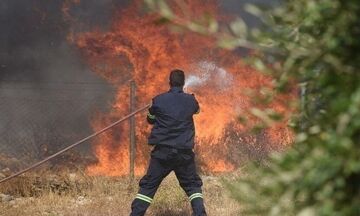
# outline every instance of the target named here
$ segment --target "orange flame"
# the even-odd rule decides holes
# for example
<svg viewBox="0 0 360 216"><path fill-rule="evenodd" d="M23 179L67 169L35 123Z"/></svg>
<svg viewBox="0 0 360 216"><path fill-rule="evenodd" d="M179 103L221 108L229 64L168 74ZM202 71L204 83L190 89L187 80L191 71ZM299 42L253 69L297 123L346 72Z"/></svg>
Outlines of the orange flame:
<svg viewBox="0 0 360 216"><path fill-rule="evenodd" d="M101 114L94 119L92 123L94 130L100 129L116 119L128 113L129 99L127 80L134 79L137 85L137 106L145 105L156 95L168 89L168 72L175 68L181 68L187 72L187 81L186 90L195 94L201 106L201 113L195 117L196 129L196 149L201 168L206 171L215 172L233 171L239 165L236 150L243 145L254 142L258 137L249 135L248 130L257 122L249 121L245 124L238 121L238 115L248 116L247 111L254 105L252 99L247 90L259 91L263 87L271 87L271 79L243 64L240 58L236 53L218 48L211 38L188 32L180 35L171 31L164 25L157 25L153 22L158 16L149 14L143 14L140 9L140 3L136 1L126 9L121 11L115 16L111 29L107 32L98 31L79 33L71 37L73 41L82 52L86 60L93 70L114 85L117 89L110 113ZM96 164L90 165L87 170L90 175L99 175L120 176L129 173L129 154L128 125L124 124L98 138L94 144L94 151L98 160ZM145 114L136 117L137 121L137 145L136 174L142 174L146 167L149 149L146 144L146 138L150 127L145 124ZM215 1L191 0L186 3L191 14L199 14L210 13L216 16L220 14ZM281 123L281 127L272 128L265 133L270 144L279 146L285 145L291 141L287 138L291 132ZM284 96L269 106L286 114L289 110L281 101L288 101L291 96Z"/></svg>

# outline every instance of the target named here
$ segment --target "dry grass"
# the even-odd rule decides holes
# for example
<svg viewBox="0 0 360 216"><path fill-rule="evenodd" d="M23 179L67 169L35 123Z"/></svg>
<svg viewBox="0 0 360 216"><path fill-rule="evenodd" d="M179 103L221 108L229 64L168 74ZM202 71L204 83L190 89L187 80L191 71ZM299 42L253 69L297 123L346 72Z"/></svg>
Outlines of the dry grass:
<svg viewBox="0 0 360 216"><path fill-rule="evenodd" d="M89 177L80 173L76 173L68 174L56 175L50 174L41 174L42 177L29 176L18 178L4 184L0 185L0 193L9 194L16 198L9 202L0 202L0 215L13 216L27 215L42 216L74 216L125 215L129 215L131 202L137 192L137 179L134 183L125 178L95 177ZM150 216L174 216L191 215L191 208L186 196L178 184L175 175L170 174L163 182L150 207L147 213ZM211 216L231 216L239 215L239 204L230 198L226 189L218 177L203 177L205 202L208 214Z"/></svg>

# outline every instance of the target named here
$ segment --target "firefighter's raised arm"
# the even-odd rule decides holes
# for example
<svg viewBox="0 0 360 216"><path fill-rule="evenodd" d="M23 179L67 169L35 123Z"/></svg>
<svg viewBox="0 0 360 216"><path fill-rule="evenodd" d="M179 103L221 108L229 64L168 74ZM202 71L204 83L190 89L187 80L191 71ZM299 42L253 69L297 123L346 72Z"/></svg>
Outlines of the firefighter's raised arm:
<svg viewBox="0 0 360 216"><path fill-rule="evenodd" d="M155 122L155 118L156 118L155 114L154 105L154 100L152 100L151 103L149 110L148 108L147 120L149 124L154 124Z"/></svg>

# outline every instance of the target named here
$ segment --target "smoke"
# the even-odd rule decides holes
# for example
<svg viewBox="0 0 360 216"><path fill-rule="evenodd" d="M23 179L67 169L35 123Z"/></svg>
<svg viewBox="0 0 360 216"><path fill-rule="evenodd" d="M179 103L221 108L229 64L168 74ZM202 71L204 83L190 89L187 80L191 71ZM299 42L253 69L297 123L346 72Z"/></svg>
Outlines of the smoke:
<svg viewBox="0 0 360 216"><path fill-rule="evenodd" d="M113 95L113 87L93 72L89 68L83 61L77 49L68 43L67 37L74 28L73 24L66 20L62 11L65 1L61 0L44 1L40 0L25 1L21 0L2 0L0 4L0 22L1 26L0 47L0 152L23 159L27 157L36 160L61 148L91 132L90 121L96 112L108 108ZM82 1L74 7L70 8L69 12L77 21L76 30L84 31L96 28L105 30L110 25L113 12L128 1L103 1L89 0ZM83 145L83 150L90 148Z"/></svg>

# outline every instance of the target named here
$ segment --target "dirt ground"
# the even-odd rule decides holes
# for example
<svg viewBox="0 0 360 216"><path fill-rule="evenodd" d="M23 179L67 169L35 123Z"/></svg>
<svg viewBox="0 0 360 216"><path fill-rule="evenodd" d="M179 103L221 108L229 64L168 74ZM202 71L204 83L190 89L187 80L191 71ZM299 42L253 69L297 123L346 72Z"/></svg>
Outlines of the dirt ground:
<svg viewBox="0 0 360 216"><path fill-rule="evenodd" d="M114 215L121 216L129 215L131 202L137 192L137 188L138 178L131 182L129 178L109 177L90 177L80 172L75 173L70 173L56 174L42 173L30 174L24 177L20 177L0 185L0 216L21 216L25 215L38 216L100 216L105 215L110 216ZM179 186L174 174L170 174L163 182L158 191L151 206L148 210L146 215L151 216L184 216L191 215L191 207L185 194ZM238 203L230 197L228 189L223 185L223 179L228 179L228 176L216 177L202 176L204 184L204 191L205 203L207 210L209 216L235 216L239 215L240 207Z"/></svg>

